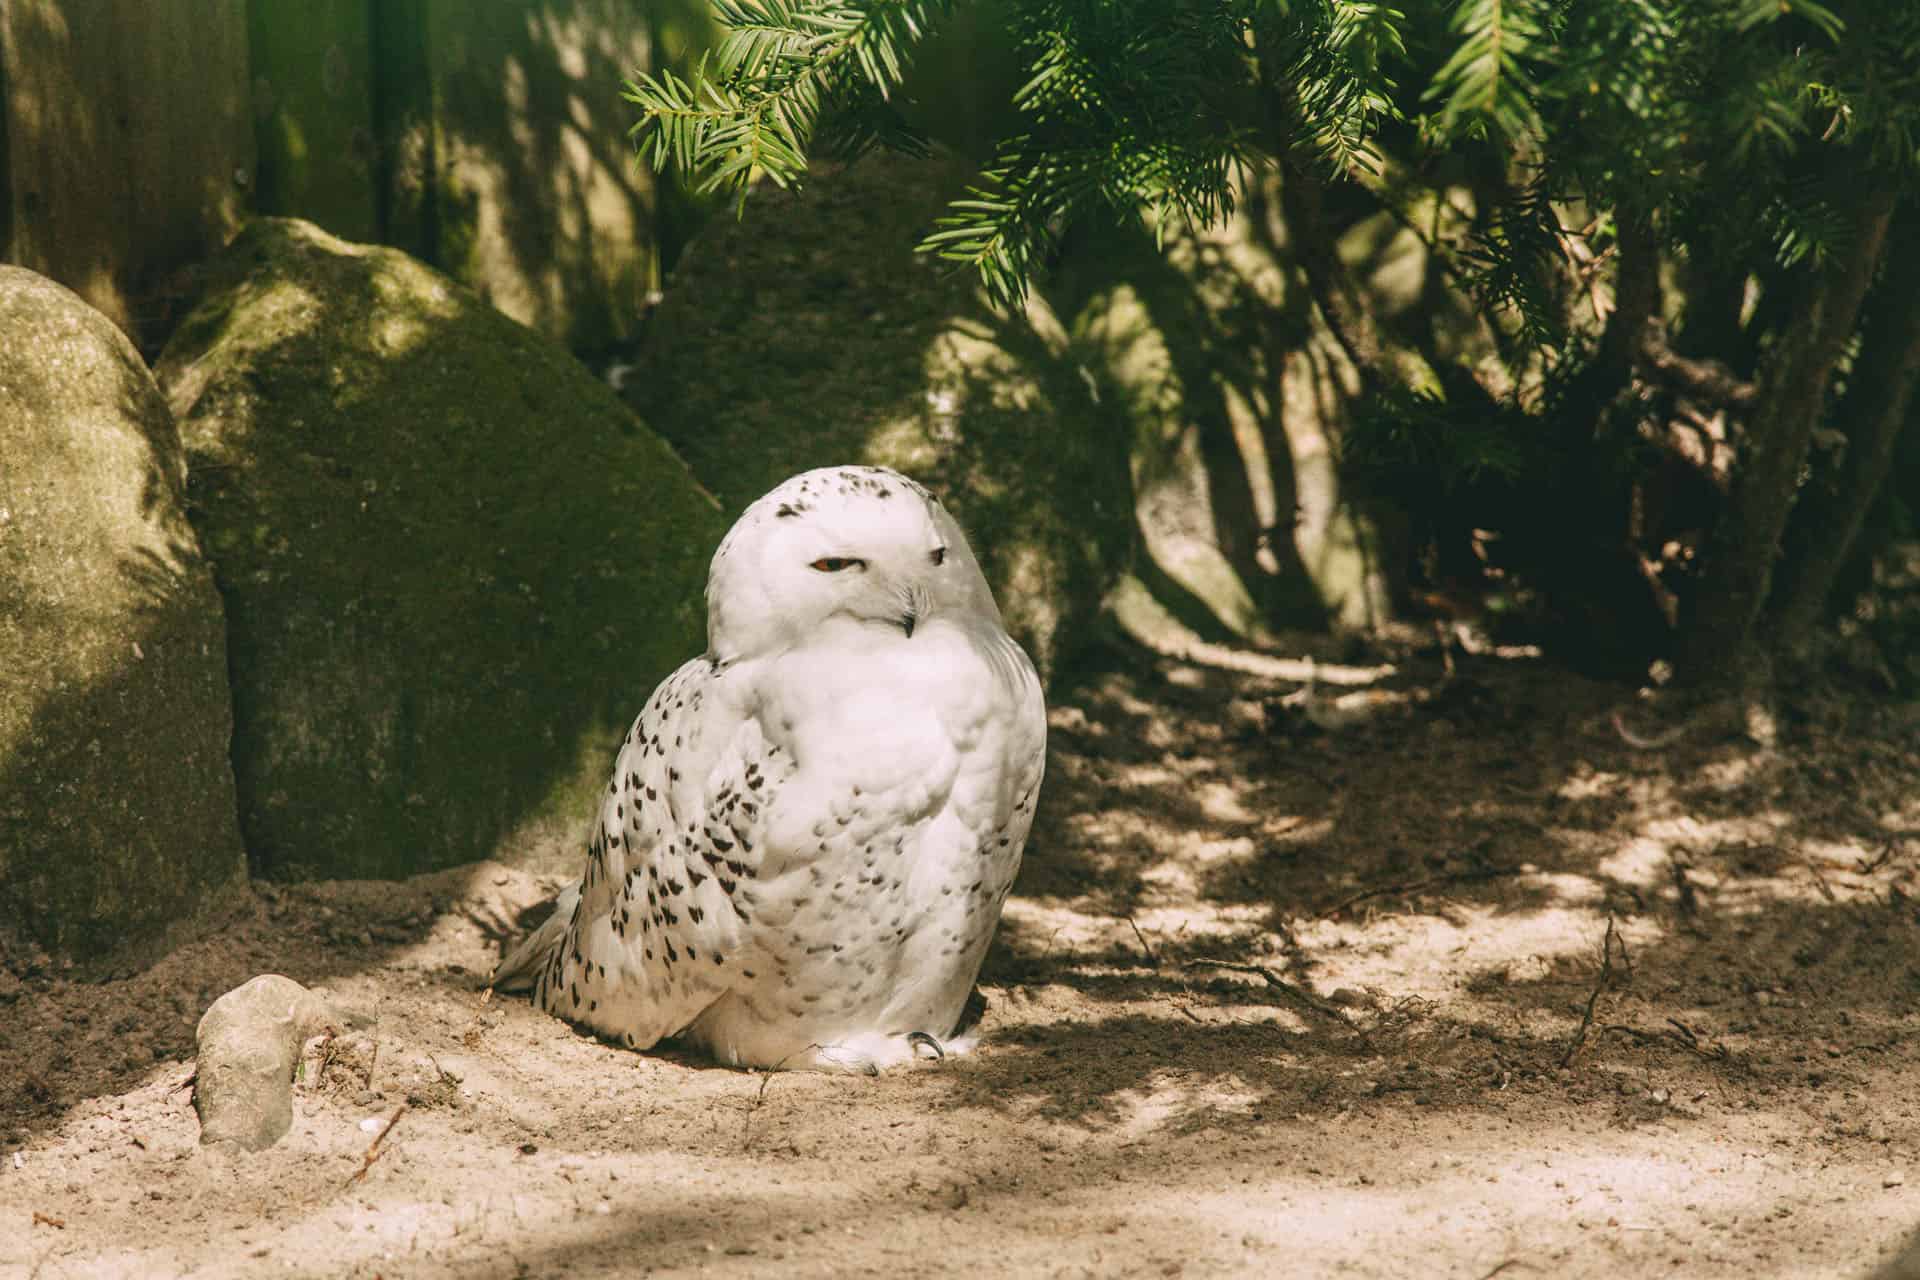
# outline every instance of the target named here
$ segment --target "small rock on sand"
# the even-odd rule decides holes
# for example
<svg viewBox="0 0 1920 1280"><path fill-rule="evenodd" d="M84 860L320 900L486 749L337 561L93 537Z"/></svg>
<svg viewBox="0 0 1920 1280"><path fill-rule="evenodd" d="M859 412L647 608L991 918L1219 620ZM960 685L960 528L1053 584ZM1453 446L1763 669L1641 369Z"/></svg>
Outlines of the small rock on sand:
<svg viewBox="0 0 1920 1280"><path fill-rule="evenodd" d="M201 1121L202 1144L229 1144L250 1152L274 1145L289 1131L292 1121L292 1075L303 1041L336 1019L321 997L282 975L262 975L217 998L199 1022L197 1033L198 1060L194 1102Z"/></svg>

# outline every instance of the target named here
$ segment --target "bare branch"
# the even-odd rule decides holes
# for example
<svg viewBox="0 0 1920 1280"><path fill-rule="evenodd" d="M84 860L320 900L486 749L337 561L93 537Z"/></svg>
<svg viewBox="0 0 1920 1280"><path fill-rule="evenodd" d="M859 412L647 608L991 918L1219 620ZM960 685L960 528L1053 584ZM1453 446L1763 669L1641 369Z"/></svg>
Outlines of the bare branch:
<svg viewBox="0 0 1920 1280"><path fill-rule="evenodd" d="M1740 410L1751 409L1758 401L1758 388L1753 382L1741 379L1727 366L1716 360L1694 358L1681 355L1668 346L1662 326L1655 320L1642 326L1636 357L1636 367L1648 379L1680 393L1723 407Z"/></svg>

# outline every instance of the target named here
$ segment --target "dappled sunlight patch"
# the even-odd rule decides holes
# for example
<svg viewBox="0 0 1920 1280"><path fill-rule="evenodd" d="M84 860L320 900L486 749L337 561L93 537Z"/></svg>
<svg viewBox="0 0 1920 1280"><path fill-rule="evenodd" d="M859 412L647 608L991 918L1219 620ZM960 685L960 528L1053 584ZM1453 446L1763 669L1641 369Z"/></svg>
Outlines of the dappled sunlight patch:
<svg viewBox="0 0 1920 1280"><path fill-rule="evenodd" d="M1239 945L1252 933L1264 932L1267 913L1255 905L1229 905L1214 907L1198 907L1187 900L1172 905L1140 907L1130 916L1150 944L1160 947L1176 946L1184 950L1192 950L1202 943L1213 941ZM1131 929L1123 923L1120 928Z"/></svg>
<svg viewBox="0 0 1920 1280"><path fill-rule="evenodd" d="M1157 749L1164 750L1173 746L1179 741L1175 726L1168 723L1155 705L1131 693L1116 691L1113 697L1114 704L1120 711L1136 717L1142 722L1138 727L1140 741Z"/></svg>
<svg viewBox="0 0 1920 1280"><path fill-rule="evenodd" d="M1178 793L1183 801L1197 805L1202 815L1214 821L1242 827L1260 822L1263 815L1249 806L1246 786L1240 779L1219 779L1217 762L1195 757L1110 766L1105 772L1105 782L1138 792L1147 798L1164 790Z"/></svg>
<svg viewBox="0 0 1920 1280"><path fill-rule="evenodd" d="M1607 891L1605 884L1591 876L1565 872L1524 871L1516 882L1524 887L1537 889L1546 897L1561 904L1591 907L1598 906L1605 900ZM1603 863L1599 869L1605 877L1633 882L1625 876L1617 875Z"/></svg>
<svg viewBox="0 0 1920 1280"><path fill-rule="evenodd" d="M1069 733L1096 740L1109 737L1109 727L1103 722L1090 719L1081 707L1068 705L1049 708L1048 721L1050 730Z"/></svg>
<svg viewBox="0 0 1920 1280"><path fill-rule="evenodd" d="M1260 824L1260 837L1271 844L1300 846L1310 848L1333 838L1337 831L1337 825L1332 819L1299 817L1295 815L1270 813L1264 816Z"/></svg>
<svg viewBox="0 0 1920 1280"><path fill-rule="evenodd" d="M930 470L938 464L939 447L951 433L941 431L938 425L945 416L937 413L931 419L933 426L923 423L919 415L896 418L876 424L868 438L869 447L874 455L886 457L899 469L913 475ZM951 401L941 401L948 409L953 407Z"/></svg>
<svg viewBox="0 0 1920 1280"><path fill-rule="evenodd" d="M305 285L284 277L246 283L236 295L234 305L214 311L192 313L181 327L184 335L204 325L216 331L200 339L203 346L195 358L162 371L163 386L175 417L182 420L234 352L251 352L284 345L313 333L323 317L320 299ZM257 459L250 443L252 421L234 421L222 432L191 435L183 425L183 440L193 452L193 466L232 470L250 470ZM244 324L235 324L236 317L244 317Z"/></svg>
<svg viewBox="0 0 1920 1280"><path fill-rule="evenodd" d="M1720 760L1707 762L1700 766L1695 776L1698 782L1715 791L1728 792L1750 785L1758 780L1768 762L1767 756L1757 752L1747 752Z"/></svg>
<svg viewBox="0 0 1920 1280"><path fill-rule="evenodd" d="M1265 921L1265 912L1253 906L1213 906L1196 904L1189 894L1168 894L1177 905L1156 906L1140 905L1122 917L1103 910L1088 910L1061 900L1020 897L1009 899L1003 917L1003 929L1010 941L1017 939L1020 948L1086 970L1092 957L1119 952L1138 955L1143 943L1156 950L1177 946L1185 951L1204 944L1240 944Z"/></svg>
<svg viewBox="0 0 1920 1280"><path fill-rule="evenodd" d="M1443 1001L1477 985L1473 975L1497 974L1508 982L1539 980L1571 963L1596 960L1601 931L1591 909L1572 904L1586 898L1577 884L1566 884L1567 877L1542 878L1542 884L1565 890L1568 904L1523 911L1502 911L1483 905L1451 905L1448 915L1398 914L1358 926L1319 921L1297 923L1293 933L1300 945L1325 956L1324 967L1338 974L1338 983L1388 993L1391 998L1414 996ZM1638 917L1617 924L1620 935L1635 949L1665 938L1668 930L1650 919Z"/></svg>
<svg viewBox="0 0 1920 1280"><path fill-rule="evenodd" d="M1197 867L1204 868L1223 861L1249 858L1256 852L1255 840L1247 836L1234 836L1222 838L1192 840L1187 847L1188 858Z"/></svg>
<svg viewBox="0 0 1920 1280"><path fill-rule="evenodd" d="M1163 860L1140 872L1140 880L1166 899L1191 900L1203 897L1201 878L1223 863L1252 859L1257 849L1253 838L1244 836L1219 839L1186 839L1179 860Z"/></svg>
<svg viewBox="0 0 1920 1280"><path fill-rule="evenodd" d="M1834 902L1837 873L1823 873L1803 861L1783 868L1779 875L1724 874L1708 867L1691 867L1686 874L1690 883L1708 895L1713 915L1729 918L1754 917L1782 904L1816 906ZM1667 891L1662 897L1678 904L1679 890ZM1862 887L1848 880L1843 886L1850 889Z"/></svg>
<svg viewBox="0 0 1920 1280"><path fill-rule="evenodd" d="M1604 1256L1612 1273L1725 1265L1740 1236L1773 1219L1801 1211L1809 1231L1848 1230L1844 1203L1805 1205L1784 1162L1752 1145L1678 1141L1670 1133L1603 1139L1560 1128L1537 1151L1488 1162L1486 1136L1462 1131L1421 1147L1391 1142L1402 1163L1398 1176L1355 1175L1348 1147L1359 1133L1331 1146L1304 1149L1265 1178L1188 1194L1141 1197L1135 1211L1143 1216L1180 1218L1196 1234L1226 1233L1247 1247L1273 1251L1269 1266L1303 1274L1334 1269L1363 1258L1379 1274L1419 1274L1436 1232L1444 1233L1451 1250L1476 1259L1468 1274L1540 1270L1531 1260L1559 1260L1577 1274L1603 1274L1578 1263ZM1854 1169L1852 1183L1878 1191L1878 1169ZM1890 1217L1889 1233L1904 1224Z"/></svg>
<svg viewBox="0 0 1920 1280"><path fill-rule="evenodd" d="M1567 777L1553 793L1562 800L1581 801L1621 795L1626 788L1627 780L1623 775L1609 771L1594 769L1583 764Z"/></svg>
<svg viewBox="0 0 1920 1280"><path fill-rule="evenodd" d="M1879 825L1890 832L1920 841L1920 794L1916 794L1908 803L1882 811L1878 818Z"/></svg>
<svg viewBox="0 0 1920 1280"><path fill-rule="evenodd" d="M1189 1127L1250 1122L1260 1117L1265 1092L1228 1073L1219 1075L1179 1069L1163 1069L1152 1072L1138 1085L1117 1090L1105 1098L1105 1110L1097 1127L1103 1141L1142 1141L1161 1134Z"/></svg>
<svg viewBox="0 0 1920 1280"><path fill-rule="evenodd" d="M1594 867L1599 874L1617 882L1648 888L1668 878L1671 861L1670 850L1666 844L1650 837L1642 837L1629 841L1614 853L1600 859ZM1565 879L1585 879L1581 877L1561 877Z"/></svg>
<svg viewBox="0 0 1920 1280"><path fill-rule="evenodd" d="M361 247L336 241L336 248L370 258L376 264L370 278L377 300L383 307L419 315L423 333L428 319L451 322L460 318L461 306L446 278L413 259L390 253L371 254ZM407 348L396 348L394 354L403 353Z"/></svg>
<svg viewBox="0 0 1920 1280"><path fill-rule="evenodd" d="M418 310L402 305L381 308L367 334L374 354L382 359L399 359L408 356L429 341L433 335L433 325ZM428 292L437 291L444 296L447 290L436 282Z"/></svg>
<svg viewBox="0 0 1920 1280"><path fill-rule="evenodd" d="M1791 821L1791 816L1778 810L1764 810L1759 812L1703 819L1688 815L1657 818L1645 823L1642 829L1649 838L1675 848L1707 849L1719 845L1744 844L1762 844L1778 837Z"/></svg>
<svg viewBox="0 0 1920 1280"><path fill-rule="evenodd" d="M1168 756L1163 758L1142 762L1109 764L1104 771L1106 782L1136 792L1142 807L1149 807L1156 796L1181 794L1194 775L1213 772L1218 768L1215 763L1196 756L1183 759Z"/></svg>
<svg viewBox="0 0 1920 1280"><path fill-rule="evenodd" d="M1190 897L1198 891L1197 873L1210 874L1227 859L1252 860L1258 849L1252 836L1212 836L1194 831L1184 808L1142 805L1119 812L1072 814L1058 821L1062 835L1073 841L1073 859L1085 872L1070 883L1051 884L1053 891L1074 896L1126 892L1149 881L1175 885L1177 894ZM1043 876L1050 882L1070 873L1067 868L1046 863L1052 851L1037 843L1032 847L1021 887L1030 894Z"/></svg>
<svg viewBox="0 0 1920 1280"><path fill-rule="evenodd" d="M1199 668L1182 664L1169 664L1163 674L1169 684L1188 689L1206 689L1210 683L1208 675Z"/></svg>
<svg viewBox="0 0 1920 1280"><path fill-rule="evenodd" d="M1849 870L1873 863L1885 850L1883 846L1860 838L1832 839L1809 837L1799 842L1799 851L1810 861L1817 865L1827 864L1838 870Z"/></svg>

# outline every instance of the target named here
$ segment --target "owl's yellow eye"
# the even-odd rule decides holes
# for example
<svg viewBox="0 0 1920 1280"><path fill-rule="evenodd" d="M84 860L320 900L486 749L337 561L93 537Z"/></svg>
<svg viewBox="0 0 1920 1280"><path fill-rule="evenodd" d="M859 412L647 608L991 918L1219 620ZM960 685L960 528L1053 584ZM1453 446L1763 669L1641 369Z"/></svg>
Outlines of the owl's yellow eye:
<svg viewBox="0 0 1920 1280"><path fill-rule="evenodd" d="M810 567L820 572L835 573L851 569L865 569L866 561L857 558L843 557L823 557L812 562Z"/></svg>

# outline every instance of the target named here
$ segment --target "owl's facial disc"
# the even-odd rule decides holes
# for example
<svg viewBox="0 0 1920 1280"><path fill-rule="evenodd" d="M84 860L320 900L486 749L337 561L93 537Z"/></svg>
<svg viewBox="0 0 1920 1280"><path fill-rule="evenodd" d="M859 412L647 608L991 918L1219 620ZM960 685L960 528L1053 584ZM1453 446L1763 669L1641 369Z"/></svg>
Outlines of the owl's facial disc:
<svg viewBox="0 0 1920 1280"><path fill-rule="evenodd" d="M716 552L709 580L709 644L715 655L723 660L777 652L803 642L834 618L883 627L910 640L936 619L964 625L1001 623L991 592L958 524L922 486L894 472L868 467L825 468L792 478L749 508Z"/></svg>
<svg viewBox="0 0 1920 1280"><path fill-rule="evenodd" d="M922 531L893 520L877 522L847 522L854 526L818 530L830 550L809 560L808 567L820 580L825 616L843 615L898 628L911 640L920 622L933 610L933 592L926 578L938 573L945 559L945 547L920 548L934 535L930 525Z"/></svg>

